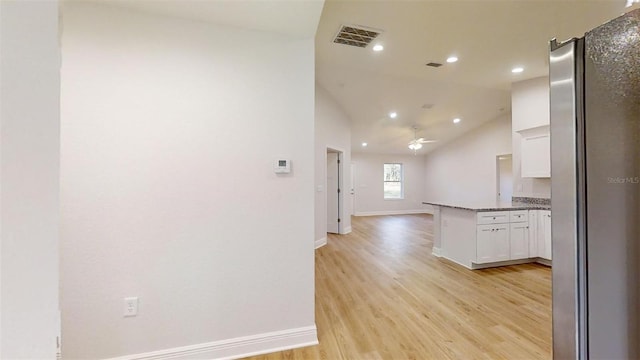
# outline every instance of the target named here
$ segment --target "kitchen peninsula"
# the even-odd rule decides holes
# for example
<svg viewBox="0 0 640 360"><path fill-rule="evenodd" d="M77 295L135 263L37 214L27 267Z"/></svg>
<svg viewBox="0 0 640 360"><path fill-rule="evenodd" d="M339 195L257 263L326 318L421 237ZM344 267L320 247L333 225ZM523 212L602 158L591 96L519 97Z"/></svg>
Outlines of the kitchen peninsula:
<svg viewBox="0 0 640 360"><path fill-rule="evenodd" d="M465 203L461 202L423 202L423 204L432 206L434 218L434 239L433 254L450 260L470 269L476 269L532 262L539 262L551 266L551 223L550 204L548 199L515 198L511 203L494 202Z"/></svg>

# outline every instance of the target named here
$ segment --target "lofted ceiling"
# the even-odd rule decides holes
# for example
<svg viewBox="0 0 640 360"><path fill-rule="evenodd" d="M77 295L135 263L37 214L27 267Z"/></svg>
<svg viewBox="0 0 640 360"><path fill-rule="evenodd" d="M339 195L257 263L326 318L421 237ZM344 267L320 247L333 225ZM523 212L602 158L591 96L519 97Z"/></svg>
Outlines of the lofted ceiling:
<svg viewBox="0 0 640 360"><path fill-rule="evenodd" d="M508 1L348 1L326 0L316 35L316 80L344 109L352 121L352 152L396 154L412 154L407 146L413 135L413 125L418 127L418 136L439 141L424 146L417 154L424 154L476 127L504 115L510 115L510 83L548 75L548 41L553 38L561 40L581 36L587 31L623 13L625 9L625 0L583 1L518 0ZM333 43L333 39L342 25L350 24L381 30L381 34L366 49ZM445 63L449 55L456 55L460 61L451 64ZM371 46L377 43L384 45L384 51L374 52ZM425 66L428 62L444 63L439 69ZM514 75L510 69L521 65L525 71ZM391 119L388 115L392 110L398 113L397 119ZM453 118L462 118L461 123L453 124ZM368 142L366 149L361 146L362 142Z"/></svg>
<svg viewBox="0 0 640 360"><path fill-rule="evenodd" d="M625 12L625 0L376 0L62 0L66 3L86 1L164 15L286 35L296 39L316 36L316 80L344 109L352 121L352 152L398 154L412 153L406 146L413 137L413 127L417 126L417 137L438 140L417 151L424 154L485 123L510 113L510 87L512 82L543 76L548 73L547 46L551 38L565 39L581 36L588 30ZM386 48L381 52L373 52L371 46L360 48L332 43L342 25L359 25L383 31L372 44L380 43ZM456 55L460 61L449 65L445 62L449 55ZM513 66L525 67L521 74L511 74ZM444 63L439 69L425 66L428 62ZM387 116L392 111L399 113L395 120ZM452 124L452 118L462 118L460 124ZM359 145L363 142L369 143L365 149Z"/></svg>

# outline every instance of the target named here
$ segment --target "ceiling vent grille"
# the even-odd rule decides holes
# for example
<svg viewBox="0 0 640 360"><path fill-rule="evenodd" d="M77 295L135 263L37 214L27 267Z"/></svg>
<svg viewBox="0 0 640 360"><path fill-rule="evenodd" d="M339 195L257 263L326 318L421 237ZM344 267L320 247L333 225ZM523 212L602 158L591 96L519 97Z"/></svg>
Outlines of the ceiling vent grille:
<svg viewBox="0 0 640 360"><path fill-rule="evenodd" d="M335 43L358 47L363 48L370 44L381 32L373 29L361 27L357 27L352 25L342 25L341 29L335 37L333 41Z"/></svg>
<svg viewBox="0 0 640 360"><path fill-rule="evenodd" d="M430 62L425 65L436 68L441 66L444 65L440 63Z"/></svg>

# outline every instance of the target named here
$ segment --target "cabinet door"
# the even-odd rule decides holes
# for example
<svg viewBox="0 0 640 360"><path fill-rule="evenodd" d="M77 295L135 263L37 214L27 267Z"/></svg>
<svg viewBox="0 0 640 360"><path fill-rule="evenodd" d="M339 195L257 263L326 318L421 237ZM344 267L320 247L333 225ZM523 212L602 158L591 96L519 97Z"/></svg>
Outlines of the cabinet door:
<svg viewBox="0 0 640 360"><path fill-rule="evenodd" d="M540 210L538 216L537 243L537 256L546 259L551 260L551 212L547 210Z"/></svg>
<svg viewBox="0 0 640 360"><path fill-rule="evenodd" d="M533 258L538 257L538 246L537 232L538 216L539 210L529 210L529 227L528 231L529 241L529 252L528 257Z"/></svg>
<svg viewBox="0 0 640 360"><path fill-rule="evenodd" d="M511 223L510 226L510 260L523 259L528 258L529 252L529 227L527 223Z"/></svg>
<svg viewBox="0 0 640 360"><path fill-rule="evenodd" d="M509 224L492 224L488 225L481 225L477 226L477 232L476 263L488 263L509 260L510 256L509 243Z"/></svg>
<svg viewBox="0 0 640 360"><path fill-rule="evenodd" d="M522 136L521 145L521 175L524 179L526 177L541 178L546 178L550 177L550 139L549 126L545 125L536 128L519 131Z"/></svg>
<svg viewBox="0 0 640 360"><path fill-rule="evenodd" d="M544 224L543 229L544 227L544 251L543 258L550 260L552 260L552 247L551 224L551 213L547 211L545 215L543 220Z"/></svg>

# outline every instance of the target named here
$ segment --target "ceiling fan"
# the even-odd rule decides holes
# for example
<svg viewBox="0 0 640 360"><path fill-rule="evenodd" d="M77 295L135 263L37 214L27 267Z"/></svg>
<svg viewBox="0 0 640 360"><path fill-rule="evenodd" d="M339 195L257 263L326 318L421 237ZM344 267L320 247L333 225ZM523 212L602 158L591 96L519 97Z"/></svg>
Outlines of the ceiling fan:
<svg viewBox="0 0 640 360"><path fill-rule="evenodd" d="M417 138L416 131L417 133L417 126L413 125L414 135L414 139L410 141L408 147L416 153L419 148L420 150L423 146L423 144L435 142L438 140L426 140L423 138Z"/></svg>

